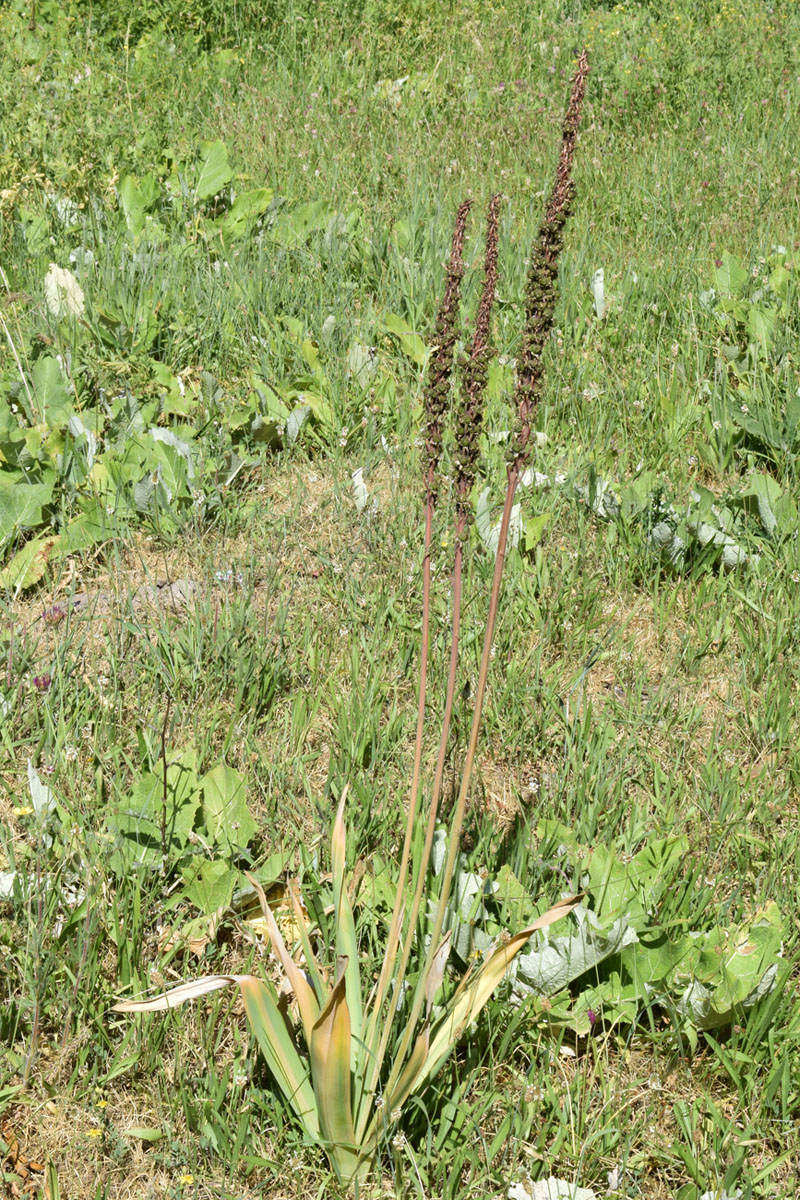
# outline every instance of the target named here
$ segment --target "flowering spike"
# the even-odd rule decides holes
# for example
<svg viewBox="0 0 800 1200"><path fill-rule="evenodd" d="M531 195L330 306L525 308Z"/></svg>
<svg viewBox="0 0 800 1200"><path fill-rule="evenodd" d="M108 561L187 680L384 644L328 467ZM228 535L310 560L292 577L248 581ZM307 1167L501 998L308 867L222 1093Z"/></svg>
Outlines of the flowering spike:
<svg viewBox="0 0 800 1200"><path fill-rule="evenodd" d="M479 439L483 413L483 402L490 352L488 342L491 311L497 286L498 234L498 223L501 194L495 194L490 201L487 217L487 229L484 268L484 285L478 309L473 340L465 371L462 399L456 419L456 455L457 514L461 533L469 515L469 499L480 449Z"/></svg>
<svg viewBox="0 0 800 1200"><path fill-rule="evenodd" d="M588 75L588 55L585 49L579 58L572 84L571 95L564 122L560 157L555 181L548 206L532 253L526 292L526 321L524 330L516 395L520 422L512 453L518 470L524 461L530 436L533 417L540 398L543 373L542 357L546 340L552 327L555 302L558 259L563 246L563 228L570 213L574 192L574 183L571 176L575 146Z"/></svg>
<svg viewBox="0 0 800 1200"><path fill-rule="evenodd" d="M453 357L457 336L457 320L462 279L464 274L463 253L466 222L473 201L466 199L459 206L454 227L444 295L436 320L436 347L433 355L424 401L426 420L425 440L427 461L426 480L426 498L430 503L434 494L438 464L441 455L444 423L449 403Z"/></svg>

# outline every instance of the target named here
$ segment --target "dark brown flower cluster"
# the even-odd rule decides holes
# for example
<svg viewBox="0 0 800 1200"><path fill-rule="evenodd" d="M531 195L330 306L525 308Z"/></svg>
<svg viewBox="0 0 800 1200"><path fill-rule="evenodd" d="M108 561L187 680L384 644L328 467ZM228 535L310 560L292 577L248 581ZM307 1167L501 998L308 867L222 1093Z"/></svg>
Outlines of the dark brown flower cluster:
<svg viewBox="0 0 800 1200"><path fill-rule="evenodd" d="M490 355L489 334L491 312L497 286L498 272L498 225L501 196L497 194L492 197L488 208L483 288L477 314L473 341L465 368L461 400L456 417L456 479L458 516L466 523L470 492L474 481L480 447L480 433L483 416L483 401Z"/></svg>
<svg viewBox="0 0 800 1200"><path fill-rule="evenodd" d="M425 438L427 463L426 480L426 498L429 503L434 495L438 465L441 454L444 427L449 407L453 359L457 337L461 285L464 273L463 254L466 224L472 201L467 199L463 201L458 210L453 233L444 297L437 316L435 334L436 340L424 402L426 418Z"/></svg>
<svg viewBox="0 0 800 1200"><path fill-rule="evenodd" d="M588 56L585 50L579 58L563 128L561 149L556 178L540 231L532 253L526 292L526 319L521 352L516 396L519 415L519 427L513 447L514 460L519 469L524 458L531 433L533 417L540 397L543 371L542 357L546 340L552 327L555 304L558 261L563 245L563 230L571 209L574 192L574 182L571 178L575 146L588 75Z"/></svg>
<svg viewBox="0 0 800 1200"><path fill-rule="evenodd" d="M574 196L573 159L588 76L588 57L585 50L578 60L565 119L556 178L532 254L526 290L526 310L516 393L519 423L512 447L511 470L517 478L526 455L542 385L544 348L553 324L559 256L563 247L563 234ZM477 313L473 339L464 369L460 401L455 418L455 475L458 527L462 534L468 520L470 494L477 470L484 398L490 354L489 335L491 312L498 279L498 225L501 195L494 195L488 208L483 289ZM463 253L466 223L472 201L464 200L457 211L444 296L436 321L436 340L425 397L426 500L431 508L435 500L436 478L450 401L453 360L457 339L461 286L464 273Z"/></svg>

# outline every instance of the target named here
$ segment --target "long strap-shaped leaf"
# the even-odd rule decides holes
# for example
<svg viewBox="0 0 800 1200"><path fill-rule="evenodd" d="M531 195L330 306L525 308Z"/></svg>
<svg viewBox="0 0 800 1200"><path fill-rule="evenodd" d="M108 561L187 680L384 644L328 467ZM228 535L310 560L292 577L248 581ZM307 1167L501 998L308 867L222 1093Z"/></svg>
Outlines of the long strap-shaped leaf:
<svg viewBox="0 0 800 1200"><path fill-rule="evenodd" d="M355 924L346 884L346 829L343 816L348 787L345 787L340 798L332 830L331 853L334 894L336 954L347 962L345 972L348 1007L351 1024L351 1030L354 1041L351 1048L357 1055L362 1033L362 1001L358 951L356 939ZM355 1069L358 1064L354 1061L351 1065Z"/></svg>
<svg viewBox="0 0 800 1200"><path fill-rule="evenodd" d="M478 1015L504 977L513 960L523 949L534 932L559 920L574 908L582 897L575 895L561 900L529 926L511 937L508 942L495 950L486 960L475 976L469 977L453 996L447 1013L437 1026L430 1041L427 1061L415 1080L412 1090L416 1090L428 1077L436 1071L464 1030Z"/></svg>
<svg viewBox="0 0 800 1200"><path fill-rule="evenodd" d="M318 1142L322 1140L318 1105L306 1065L300 1057L269 985L255 976L246 976L239 981L248 1020L270 1071L294 1109L311 1139Z"/></svg>
<svg viewBox="0 0 800 1200"><path fill-rule="evenodd" d="M252 875L248 873L247 878L255 888L263 913L268 934L275 952L280 961L297 1001L306 1044L310 1045L312 1029L319 1016L321 1006L304 974L295 963L287 949L274 916L259 881Z"/></svg>
<svg viewBox="0 0 800 1200"><path fill-rule="evenodd" d="M338 977L330 995L312 1031L310 1046L311 1067L314 1090L317 1101L321 1131L328 1151L335 1166L345 1180L351 1179L356 1172L361 1158L356 1149L351 1102L350 1054L351 1028L345 980L346 962L340 961L337 970Z"/></svg>
<svg viewBox="0 0 800 1200"><path fill-rule="evenodd" d="M387 1101L390 1113L399 1110L416 1085L418 1075L423 1070L428 1058L430 1049L430 1018L434 999L441 985L450 950L451 933L449 931L437 950L424 982L424 988L426 1009L424 1025L416 1041L413 1049L395 1085L388 1093Z"/></svg>
<svg viewBox="0 0 800 1200"><path fill-rule="evenodd" d="M300 1057L269 985L253 975L215 975L184 983L149 1000L120 1002L111 1007L114 1012L151 1012L167 1010L232 984L237 984L240 988L249 1022L269 1069L312 1140L321 1141L320 1123L314 1093L308 1071Z"/></svg>
<svg viewBox="0 0 800 1200"><path fill-rule="evenodd" d="M287 889L297 924L306 965L316 995L321 1007L324 1003L329 993L329 986L317 961L310 939L308 929L307 916L298 891L297 882L290 877L287 882Z"/></svg>
<svg viewBox="0 0 800 1200"><path fill-rule="evenodd" d="M179 985L148 1000L132 1001L120 1001L112 1006L111 1011L118 1012L148 1012L163 1011L180 1006L187 1001L226 987L233 983L238 983L246 976L228 975L212 975Z"/></svg>

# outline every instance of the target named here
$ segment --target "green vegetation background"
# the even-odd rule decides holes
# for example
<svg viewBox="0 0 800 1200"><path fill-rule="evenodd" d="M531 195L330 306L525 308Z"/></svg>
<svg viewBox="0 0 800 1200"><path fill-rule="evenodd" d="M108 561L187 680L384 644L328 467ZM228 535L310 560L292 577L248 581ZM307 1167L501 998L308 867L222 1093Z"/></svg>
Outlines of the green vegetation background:
<svg viewBox="0 0 800 1200"><path fill-rule="evenodd" d="M392 863L413 718L420 491L415 456L421 382L456 205L469 192L479 213L494 190L505 194L480 503L492 513L502 498L504 449L528 251L551 182L566 90L576 53L587 44L593 67L577 157L577 203L568 230L535 467L552 484L524 490L522 551L511 560L467 864L477 872L510 865L530 895L554 889L544 817L563 823L581 848L612 843L623 858L662 834L687 838L686 871L669 880L672 930L740 929L771 900L782 913L782 984L745 1019L697 1041L673 1012L587 1038L572 994L556 1034L541 1007L517 1012L499 1000L403 1146L385 1153L397 1195L505 1195L512 1180L555 1174L603 1192L618 1167L618 1194L694 1198L717 1186L755 1197L790 1194L800 1095L795 957L800 860L797 835L798 403L798 5L725 0L530 4L393 2L88 4L0 3L0 555L3 832L0 840L2 966L0 1100L37 1153L60 1163L68 1195L122 1195L137 1171L163 1194L272 1195L291 1161L298 1196L325 1186L324 1165L303 1147L219 1004L144 1035L105 1018L112 996L187 976L194 964L162 934L230 897L230 870L250 858L268 873L327 840L331 798L349 778L357 802L353 854L379 865ZM155 796L163 736L195 772L166 870L127 871L120 846L129 796ZM199 578L208 589L188 618L129 605L102 631L67 614L68 595L167 576ZM203 782L224 760L248 782L236 845L204 810ZM465 671L473 673L489 560L475 534ZM45 299L49 264L70 272L82 295L80 313ZM203 970L232 969L247 951L234 937L205 946ZM369 500L362 510L349 478L362 467ZM210 830L225 871L201 861ZM480 261L480 221L474 219L466 261ZM467 279L468 314L480 289L475 273ZM52 1104L48 1136L34 1110ZM153 817L154 862L164 837ZM444 640L448 599L437 598Z"/></svg>

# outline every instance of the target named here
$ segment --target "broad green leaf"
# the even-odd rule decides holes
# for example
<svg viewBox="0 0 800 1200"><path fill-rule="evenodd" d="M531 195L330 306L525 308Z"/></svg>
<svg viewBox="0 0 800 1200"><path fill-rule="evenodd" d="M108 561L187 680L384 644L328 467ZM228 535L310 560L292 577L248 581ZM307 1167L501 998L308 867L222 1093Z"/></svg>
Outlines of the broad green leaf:
<svg viewBox="0 0 800 1200"><path fill-rule="evenodd" d="M772 291L783 300L787 299L788 288L791 277L790 271L781 263L776 266L770 273L769 284Z"/></svg>
<svg viewBox="0 0 800 1200"><path fill-rule="evenodd" d="M224 234L231 237L240 237L244 235L253 222L267 210L274 196L272 189L264 188L258 188L242 194L237 197L229 210L221 217L216 222Z"/></svg>
<svg viewBox="0 0 800 1200"><path fill-rule="evenodd" d="M233 178L233 172L229 164L226 147L220 140L202 143L197 166L197 174L194 190L195 201L207 200L220 192Z"/></svg>
<svg viewBox="0 0 800 1200"><path fill-rule="evenodd" d="M777 326L777 308L765 308L752 304L749 309L747 321L747 331L751 341L759 345L763 353L767 353L773 343Z"/></svg>
<svg viewBox="0 0 800 1200"><path fill-rule="evenodd" d="M167 771L166 809L164 793L163 778L153 773L145 773L134 785L128 798L117 811L108 816L108 827L123 839L123 857L133 853L135 862L154 862L161 858L162 848L161 824L163 813L165 839L169 853L180 855L185 850L193 830L200 799L196 775L196 753L189 749L169 764Z"/></svg>
<svg viewBox="0 0 800 1200"><path fill-rule="evenodd" d="M375 375L377 368L377 358L372 347L356 340L351 346L347 356L347 367L349 375L354 378L360 387L365 390L369 387Z"/></svg>
<svg viewBox="0 0 800 1200"><path fill-rule="evenodd" d="M226 862L202 860L199 865L195 862L182 870L184 884L183 895L204 914L212 914L230 905L238 878L238 872L232 869Z"/></svg>
<svg viewBox="0 0 800 1200"><path fill-rule="evenodd" d="M593 899L595 911L605 926L624 916L635 927L649 915L666 886L671 882L688 850L688 844L684 836L656 840L648 844L627 863L619 860L613 847L599 846L591 853L587 867L588 879L586 886Z"/></svg>
<svg viewBox="0 0 800 1200"><path fill-rule="evenodd" d="M159 1128L147 1127L130 1127L121 1131L123 1137L150 1143L156 1142L167 1136L165 1131Z"/></svg>
<svg viewBox="0 0 800 1200"><path fill-rule="evenodd" d="M317 383L324 389L328 387L328 381L321 363L319 348L310 338L304 338L301 344L301 352L304 360L311 370Z"/></svg>
<svg viewBox="0 0 800 1200"><path fill-rule="evenodd" d="M225 764L220 764L204 776L201 784L203 793L203 818L210 842L228 855L246 847L257 832L257 825L249 811L246 801L246 777Z"/></svg>
<svg viewBox="0 0 800 1200"><path fill-rule="evenodd" d="M192 477L191 462L176 446L167 442L161 435L170 433L169 429L151 431L152 447L150 454L150 469L155 467L158 473L158 482L165 491L169 502L171 503L189 495L189 482ZM147 445L145 440L142 444Z"/></svg>
<svg viewBox="0 0 800 1200"><path fill-rule="evenodd" d="M20 484L14 481L13 484L0 485L0 544L21 529L34 529L44 521L43 509L48 505L53 497L53 481L46 484Z"/></svg>
<svg viewBox="0 0 800 1200"><path fill-rule="evenodd" d="M122 177L118 189L119 202L123 212L128 230L135 235L139 234L143 228L145 223L146 207L145 200L134 176L127 174Z"/></svg>
<svg viewBox="0 0 800 1200"><path fill-rule="evenodd" d="M396 337L403 351L419 366L424 366L428 356L428 350L422 337L409 326L408 322L396 314L390 312L385 314L383 322L385 330Z"/></svg>
<svg viewBox="0 0 800 1200"><path fill-rule="evenodd" d="M305 327L303 323L300 319L286 315L281 315L278 319L280 324L290 335L293 341L300 345L305 335L304 331Z"/></svg>
<svg viewBox="0 0 800 1200"><path fill-rule="evenodd" d="M198 390L196 386L184 384L165 363L152 360L150 364L153 376L163 390L160 397L160 407L163 414L182 417L189 416L197 406L198 396Z"/></svg>
<svg viewBox="0 0 800 1200"><path fill-rule="evenodd" d="M52 558L63 558L71 554L94 546L113 537L118 536L124 532L124 526L109 515L104 504L98 500L88 500L85 510L71 521L61 533L53 549Z"/></svg>
<svg viewBox="0 0 800 1200"><path fill-rule="evenodd" d="M42 578L59 540L57 537L46 537L42 535L30 540L17 552L0 572L0 589L17 590L24 590L37 584Z"/></svg>
<svg viewBox="0 0 800 1200"><path fill-rule="evenodd" d="M533 902L530 891L515 875L508 864L504 863L496 875L494 898L496 902L502 905L502 915L503 923L508 926L526 925L533 915Z"/></svg>
<svg viewBox="0 0 800 1200"><path fill-rule="evenodd" d="M322 232L331 235L339 234L345 236L351 233L356 225L360 215L356 208L346 213L337 212L326 200L318 199L280 213L269 231L269 237L283 245L292 246L308 240L312 234Z"/></svg>
<svg viewBox="0 0 800 1200"><path fill-rule="evenodd" d="M19 219L28 252L33 256L42 254L51 248L50 229L47 217L42 211L36 212L21 205L18 211Z"/></svg>
<svg viewBox="0 0 800 1200"><path fill-rule="evenodd" d="M526 554L531 554L542 539L545 530L552 518L552 512L545 512L531 518L523 523L523 549Z"/></svg>
<svg viewBox="0 0 800 1200"><path fill-rule="evenodd" d="M54 357L47 355L38 359L34 365L31 374L38 407L42 422L52 427L65 424L72 414L71 394L63 378L59 364Z"/></svg>
<svg viewBox="0 0 800 1200"><path fill-rule="evenodd" d="M176 806L184 806L188 803L198 805L197 752L192 748L188 748L172 758L168 764L167 773L168 785Z"/></svg>
<svg viewBox="0 0 800 1200"><path fill-rule="evenodd" d="M515 381L513 365L509 362L500 363L497 359L493 359L488 366L486 392L488 398L500 400L513 394Z"/></svg>
<svg viewBox="0 0 800 1200"><path fill-rule="evenodd" d="M774 534L778 526L778 516L775 510L780 507L783 491L780 484L770 475L754 471L748 478L748 488L738 497L732 498L729 503L742 505L749 510L757 509L761 523L768 534Z"/></svg>
<svg viewBox="0 0 800 1200"><path fill-rule="evenodd" d="M330 429L333 425L334 419L333 409L325 397L305 388L297 393L297 399L301 402L301 406L310 409L315 421L324 428Z"/></svg>
<svg viewBox="0 0 800 1200"><path fill-rule="evenodd" d="M739 297L748 283L748 274L738 258L726 251L722 254L719 266L715 266L714 272L715 286L719 295L726 299Z"/></svg>

